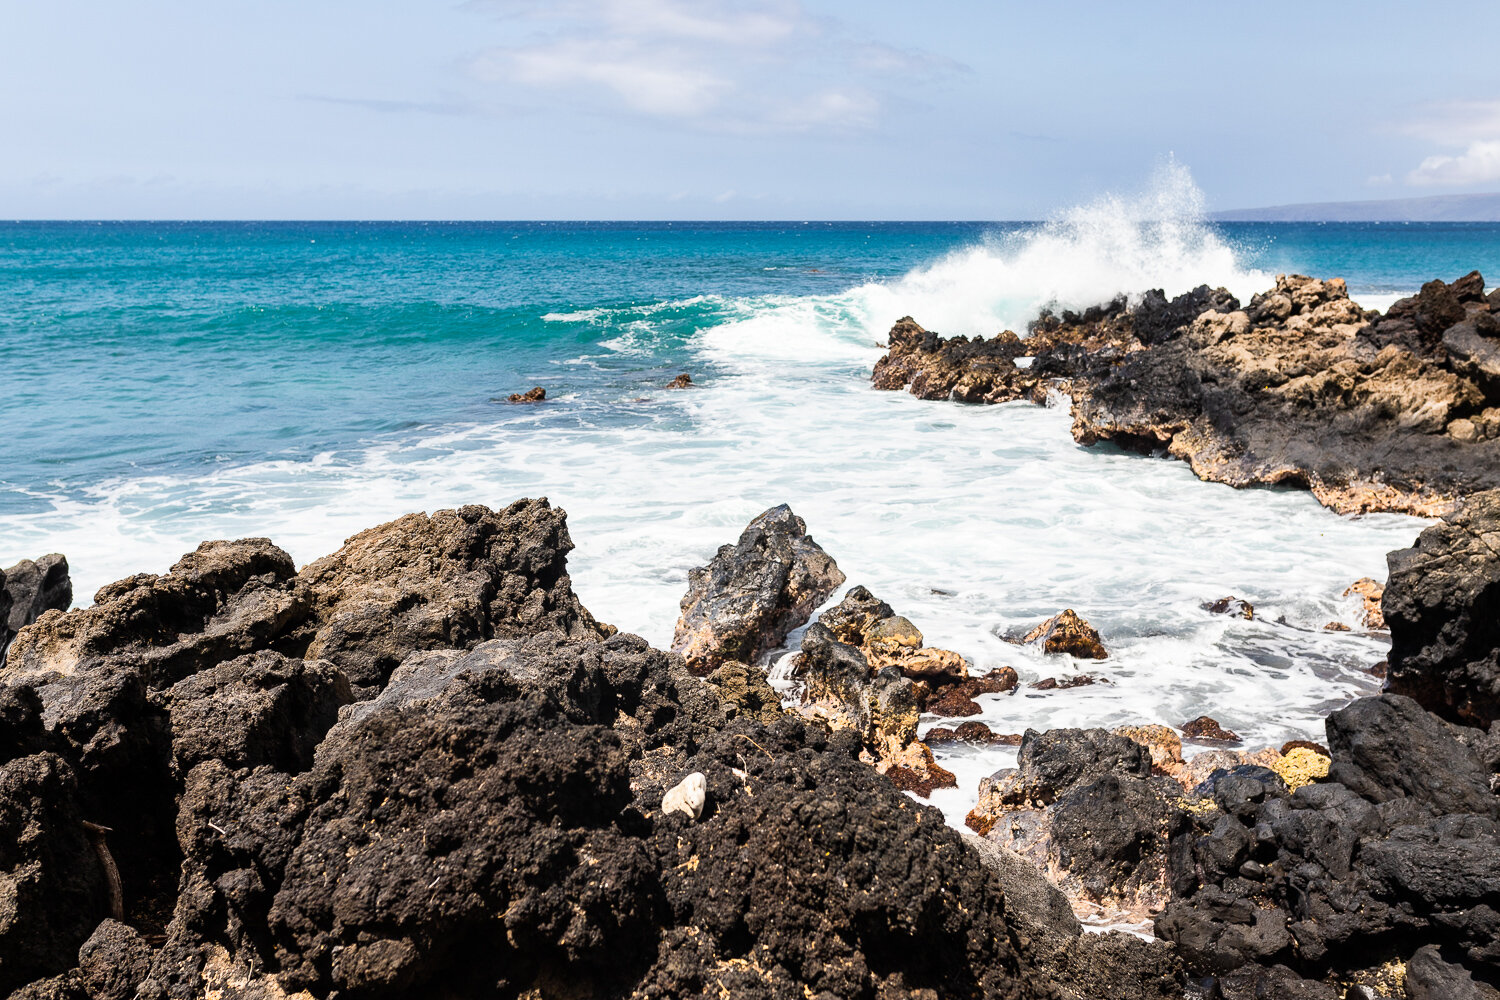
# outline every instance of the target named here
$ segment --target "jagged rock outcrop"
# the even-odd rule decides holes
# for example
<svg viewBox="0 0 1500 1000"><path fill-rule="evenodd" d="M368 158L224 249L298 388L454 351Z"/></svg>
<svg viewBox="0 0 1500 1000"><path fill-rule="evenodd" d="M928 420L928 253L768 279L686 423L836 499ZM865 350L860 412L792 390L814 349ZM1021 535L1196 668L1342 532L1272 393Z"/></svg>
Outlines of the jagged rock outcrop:
<svg viewBox="0 0 1500 1000"><path fill-rule="evenodd" d="M406 516L351 537L340 550L307 566L298 577L299 592L307 595L308 619L297 633L299 655L332 662L347 674L358 696L377 690L391 671L413 650L469 647L486 639L523 636L553 629L573 638L601 638L613 633L613 627L598 623L572 592L565 559L573 547L563 512L542 499L517 501L500 512L478 506Z"/></svg>
<svg viewBox="0 0 1500 1000"><path fill-rule="evenodd" d="M1422 532L1414 546L1388 555L1390 575L1381 603L1392 638L1387 683L1389 690L1412 697L1428 709L1458 721L1488 728L1500 713L1500 490L1471 495L1459 511Z"/></svg>
<svg viewBox="0 0 1500 1000"><path fill-rule="evenodd" d="M258 968L281 989L366 996L463 996L487 990L522 993L562 981L596 995L690 996L826 993L849 997L926 988L944 995L1037 996L1024 982L1000 887L935 811L919 808L853 758L857 744L787 718L770 727L742 717L727 726L712 700L680 700L674 692L702 687L673 659L629 635L586 644L551 635L486 643L468 653L419 654L402 666L381 696L348 713L319 748L314 769L299 776L201 763L190 775L179 826L184 849L184 892L142 996L186 996L200 988L222 941L235 968ZM706 777L705 808L699 820L658 811L664 790L694 770Z"/></svg>
<svg viewBox="0 0 1500 1000"><path fill-rule="evenodd" d="M1428 515L1449 510L1458 496L1500 486L1500 316L1477 271L1453 283L1428 282L1418 295L1397 303L1382 317L1351 302L1343 281L1285 275L1243 308L1225 291L1201 288L1169 301L1157 291L1130 307L1122 298L1081 313L1042 314L1023 340L1007 332L994 339L940 338L907 318L898 323L873 379L877 388L909 387L918 396L974 402L1041 401L1052 387L1072 394L1075 439L1087 445L1106 440L1136 452L1163 452L1189 462L1199 478L1236 485L1279 484L1303 486L1338 511L1396 510ZM1030 365L1018 369L1014 359L1028 356Z"/></svg>
<svg viewBox="0 0 1500 1000"><path fill-rule="evenodd" d="M869 760L901 787L925 796L936 788L953 786L955 777L936 763L928 746L916 737L921 712L969 715L967 707L976 694L1014 689L1016 682L1014 671L995 672L982 678L970 678L965 658L955 652L925 646L923 636L912 623L860 585L850 589L839 604L823 612L806 633L792 671L803 687L803 712L859 734Z"/></svg>
<svg viewBox="0 0 1500 1000"><path fill-rule="evenodd" d="M1046 654L1065 654L1084 659L1105 659L1108 655L1098 632L1070 608L1047 619L1026 633L1020 641L1024 643L1037 643Z"/></svg>
<svg viewBox="0 0 1500 1000"><path fill-rule="evenodd" d="M65 611L71 604L73 593L68 564L64 555L52 553L35 560L24 560L0 572L0 666L4 665L8 645L17 633L49 610Z"/></svg>
<svg viewBox="0 0 1500 1000"><path fill-rule="evenodd" d="M981 782L978 803L968 816L969 827L1034 862L1075 901L1146 915L1164 907L1171 895L1171 858L1189 829L1188 817L1181 805L1182 789L1173 779L1153 775L1152 757L1146 747L1130 739L1098 730L1027 731L1019 748L1017 768L1003 770Z"/></svg>
<svg viewBox="0 0 1500 1000"><path fill-rule="evenodd" d="M264 540L205 544L163 576L140 575L103 590L94 608L49 616L29 631L0 691L0 984L28 998L192 997L553 995L559 990L623 997L966 995L1020 1000L1055 996L1008 922L1003 886L953 831L860 761L862 739L784 713L732 665L707 684L634 635L605 638L566 586L566 530L543 503L510 520L479 509L393 523L296 575L284 553ZM703 804L696 817L662 812L663 793L692 774L703 775ZM359 702L350 673L374 679ZM405 646L400 665L386 670L382 658Z"/></svg>
<svg viewBox="0 0 1500 1000"><path fill-rule="evenodd" d="M807 622L814 610L831 596L845 579L834 560L808 535L805 523L785 503L763 513L751 521L735 544L721 546L709 564L689 572L689 589L681 601L681 612L671 648L683 655L693 673L704 677L725 662L734 661L755 665L764 654L784 643L789 632Z"/></svg>
<svg viewBox="0 0 1500 1000"><path fill-rule="evenodd" d="M1291 792L1273 772L1250 766L1217 773L1202 790L1214 807L1189 809L1194 831L1174 864L1174 898L1155 923L1158 935L1175 943L1192 973L1226 976L1243 967L1285 965L1295 975L1321 981L1354 982L1391 963L1408 961L1420 948L1433 944L1484 979L1500 973L1495 895L1500 889L1500 797L1493 793L1494 763L1486 759L1476 730L1446 724L1409 699L1389 695L1361 700L1327 718L1330 775Z"/></svg>

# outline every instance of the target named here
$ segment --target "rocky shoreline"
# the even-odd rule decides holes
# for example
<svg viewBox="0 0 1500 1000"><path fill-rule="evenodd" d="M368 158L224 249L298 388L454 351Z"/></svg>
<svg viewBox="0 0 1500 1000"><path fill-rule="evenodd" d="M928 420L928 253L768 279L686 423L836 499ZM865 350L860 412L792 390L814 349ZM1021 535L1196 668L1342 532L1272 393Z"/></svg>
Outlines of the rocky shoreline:
<svg viewBox="0 0 1500 1000"><path fill-rule="evenodd" d="M907 389L919 398L974 403L1041 402L1054 390L1071 396L1074 439L1088 446L1105 440L1132 451L1162 453L1187 461L1199 478L1236 486L1283 485L1307 488L1325 505L1344 514L1387 510L1439 517L1470 493L1500 487L1500 290L1484 295L1484 280L1477 270L1449 284L1436 279L1380 315L1349 300L1344 282L1288 275L1243 306L1227 290L1202 287L1169 300L1158 290L1132 304L1122 297L1080 312L1042 313L1023 338L1007 330L991 338L941 337L905 317L894 326L871 379L875 389Z"/></svg>
<svg viewBox="0 0 1500 1000"><path fill-rule="evenodd" d="M205 543L163 575L140 574L100 590L92 607L63 612L57 579L11 643L0 679L0 900L0 987L32 998L503 996L1492 997L1500 966L1494 945L1500 888L1500 743L1490 734L1500 682L1493 631L1500 581L1500 494L1485 494L1396 554L1383 604L1393 633L1390 691L1329 715L1326 742L1265 751L1211 750L1183 762L1179 732L1161 725L1023 734L1017 767L984 781L965 837L913 798L951 781L916 732L924 707L1015 687L1014 671L972 677L961 654L927 647L915 625L857 585L806 629L795 665L802 701L783 707L759 663L845 581L789 508L768 510L692 578L673 653L595 621L570 588L566 516L542 500L409 516L363 533L300 571L267 539ZM1088 902L1154 918L1157 940L1084 932L1073 911ZM1065 638L1083 656L1100 637L1067 611L1024 638ZM1183 734L1224 744L1234 736L1196 719Z"/></svg>
<svg viewBox="0 0 1500 1000"><path fill-rule="evenodd" d="M1306 485L1337 510L1446 511L1410 548L1390 554L1388 580L1356 583L1368 626L1391 631L1385 691L1329 713L1322 739L1256 749L1210 720L997 734L975 719L918 735L923 718L962 719L1022 682L1010 667L979 674L960 651L931 647L915 622L843 573L790 507L768 509L691 574L670 650L596 620L571 588L567 515L543 499L406 516L353 536L336 552L301 568L268 538L205 542L162 575L141 573L109 585L75 611L65 559L49 555L0 577L0 991L35 1000L447 997L921 998L1459 1000L1500 996L1500 498L1486 363L1500 303L1474 274L1372 316L1350 303L1340 283L1289 277L1244 309L1221 289L1040 318L1028 338L944 339L902 320L874 376L876 387L974 403L1073 395L1075 437L1185 457L1205 479ZM964 834L921 799L956 781L931 752L941 741L1017 746L1017 764L982 781ZM1109 641L1071 608L1009 637L1072 663L1109 658ZM1095 908L1150 921L1156 936L1086 932L1077 915ZM791 642L792 698L771 688L765 662ZM1205 608L1251 618L1250 605L1229 596Z"/></svg>

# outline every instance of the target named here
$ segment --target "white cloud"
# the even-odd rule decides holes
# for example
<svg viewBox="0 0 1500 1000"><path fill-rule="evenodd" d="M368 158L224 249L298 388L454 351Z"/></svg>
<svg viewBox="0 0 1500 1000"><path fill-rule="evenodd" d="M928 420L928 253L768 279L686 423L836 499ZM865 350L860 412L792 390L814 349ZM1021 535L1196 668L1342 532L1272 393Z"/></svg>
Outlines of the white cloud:
<svg viewBox="0 0 1500 1000"><path fill-rule="evenodd" d="M900 90L961 68L948 61L850 36L836 21L809 16L798 0L560 0L490 0L482 5L500 14L508 42L485 51L472 65L483 80L608 113L622 110L718 131L749 132L870 128L880 120L883 84Z"/></svg>
<svg viewBox="0 0 1500 1000"><path fill-rule="evenodd" d="M1408 174L1409 183L1422 186L1439 185L1475 185L1500 180L1500 139L1472 141L1465 152L1457 155L1435 155L1425 158L1417 168Z"/></svg>

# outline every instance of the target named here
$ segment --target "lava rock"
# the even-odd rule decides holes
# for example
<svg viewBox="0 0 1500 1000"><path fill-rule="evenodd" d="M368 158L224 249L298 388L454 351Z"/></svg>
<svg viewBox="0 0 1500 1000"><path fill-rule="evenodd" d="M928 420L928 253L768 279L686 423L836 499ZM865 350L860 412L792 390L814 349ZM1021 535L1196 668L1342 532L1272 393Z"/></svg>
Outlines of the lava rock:
<svg viewBox="0 0 1500 1000"><path fill-rule="evenodd" d="M0 572L0 666L4 665L8 644L18 632L48 611L65 611L71 606L73 593L68 564L64 555L53 553L36 560L24 560Z"/></svg>
<svg viewBox="0 0 1500 1000"><path fill-rule="evenodd" d="M1237 734L1230 730L1225 729L1215 720L1207 716L1201 716L1183 724L1181 728L1183 736L1191 739L1224 743L1237 743L1242 742Z"/></svg>
<svg viewBox="0 0 1500 1000"><path fill-rule="evenodd" d="M534 403L546 400L546 391L544 387L538 386L523 393L513 393L507 397L507 402L512 403Z"/></svg>
<svg viewBox="0 0 1500 1000"><path fill-rule="evenodd" d="M846 579L832 558L807 535L805 523L784 504L768 510L751 521L736 544L722 546L708 565L689 572L689 589L681 603L682 613L675 630L672 649L683 654L691 670L703 677L728 660L754 664L762 655L783 644L790 631L808 621L813 610L827 599Z"/></svg>
<svg viewBox="0 0 1500 1000"><path fill-rule="evenodd" d="M1488 728L1500 712L1500 586L1500 490L1471 495L1458 512L1422 532L1414 546L1388 555L1390 573L1382 603L1392 640L1387 687L1390 691L1414 698L1427 709L1454 720Z"/></svg>
<svg viewBox="0 0 1500 1000"><path fill-rule="evenodd" d="M1105 659L1108 654L1097 631L1073 611L1068 609L1046 620L1028 632L1022 639L1023 643L1038 642L1045 653L1052 654L1066 654L1085 659Z"/></svg>

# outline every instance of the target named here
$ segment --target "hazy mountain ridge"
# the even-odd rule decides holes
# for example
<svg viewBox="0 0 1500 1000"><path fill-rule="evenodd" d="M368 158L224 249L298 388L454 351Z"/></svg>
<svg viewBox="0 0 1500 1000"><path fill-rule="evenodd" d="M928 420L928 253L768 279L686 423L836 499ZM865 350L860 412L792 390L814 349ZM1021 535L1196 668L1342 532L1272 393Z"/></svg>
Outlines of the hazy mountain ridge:
<svg viewBox="0 0 1500 1000"><path fill-rule="evenodd" d="M1500 193L1443 195L1414 198L1293 204L1246 209L1237 209L1212 213L1210 218L1216 221L1341 222L1500 222Z"/></svg>

